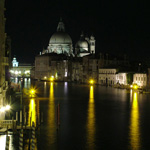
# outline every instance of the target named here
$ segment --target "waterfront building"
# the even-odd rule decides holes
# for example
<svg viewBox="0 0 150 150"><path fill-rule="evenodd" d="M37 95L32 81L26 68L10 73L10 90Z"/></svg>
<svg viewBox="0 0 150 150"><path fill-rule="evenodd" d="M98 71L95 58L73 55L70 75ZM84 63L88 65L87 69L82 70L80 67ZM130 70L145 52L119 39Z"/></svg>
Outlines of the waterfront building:
<svg viewBox="0 0 150 150"><path fill-rule="evenodd" d="M103 69L99 69L99 78L98 83L101 85L112 85L116 84L117 80L116 77L117 69L115 68L101 68Z"/></svg>
<svg viewBox="0 0 150 150"><path fill-rule="evenodd" d="M70 36L65 30L65 26L62 20L60 20L57 27L57 31L51 36L47 49L44 49L39 55L35 57L35 66L31 71L31 78L39 80L48 80L52 76L56 79L54 80L63 81L73 81L77 82L88 83L90 79L93 79L95 83L100 84L106 84L113 85L118 83L119 84L124 84L124 85L128 84L128 79L127 77L129 73L125 73L130 67L129 61L125 55L122 57L118 57L106 54L101 53L97 55L95 55L95 40L94 36L86 37L83 33L80 35L80 39L76 42L74 50L73 48L73 44L72 40ZM106 73L101 73L105 70ZM120 73L117 74L118 70Z"/></svg>
<svg viewBox="0 0 150 150"><path fill-rule="evenodd" d="M40 80L50 80L48 79L52 76L55 77L56 80L62 81L66 80L67 77L68 79L68 57L66 55L62 54L50 53L46 53L48 54L40 55L35 57L35 67L33 71L32 72L31 78L37 79Z"/></svg>
<svg viewBox="0 0 150 150"><path fill-rule="evenodd" d="M119 72L121 73L116 74L116 83L122 85L127 85L128 83L127 81L127 77L128 73L123 72Z"/></svg>
<svg viewBox="0 0 150 150"><path fill-rule="evenodd" d="M148 68L147 77L147 86L150 90L150 68Z"/></svg>
<svg viewBox="0 0 150 150"><path fill-rule="evenodd" d="M70 61L69 62L69 72L71 76L71 81L76 82L83 82L83 71L82 58L75 58Z"/></svg>
<svg viewBox="0 0 150 150"><path fill-rule="evenodd" d="M0 0L0 106L1 108L4 104L5 106L6 99L6 95L8 87L8 83L7 79L9 79L5 76L7 76L7 73L9 65L10 49L10 47L6 47L6 44L8 44L7 39L6 41L7 35L5 32L5 24L6 18L4 16L5 6L4 8L5 0ZM1 115L0 118L1 120Z"/></svg>
<svg viewBox="0 0 150 150"><path fill-rule="evenodd" d="M84 83L88 83L90 79L93 79L95 83L98 83L98 60L95 56L94 54L90 54L92 55L88 55L84 57L83 58L83 65L82 63L83 67L83 81Z"/></svg>
<svg viewBox="0 0 150 150"><path fill-rule="evenodd" d="M31 77L35 79L46 80L52 76L54 76L56 80L65 81L63 80L79 81L83 82L87 79L85 79L83 74L82 74L84 66L83 64L82 66L82 57L93 55L95 54L95 40L94 36L90 36L90 38L86 37L85 38L83 34L81 34L80 40L76 42L74 53L73 52L73 45L72 40L68 33L66 33L65 28L65 26L61 19L58 24L57 29L57 31L51 36L48 47L41 52L40 51L40 55L36 56L35 59L35 66L31 71ZM78 57L81 61L77 62ZM85 70L84 73L88 73ZM72 66L73 68L70 67Z"/></svg>
<svg viewBox="0 0 150 150"><path fill-rule="evenodd" d="M133 76L133 83L138 85L140 87L146 87L147 85L147 74L145 73L135 73Z"/></svg>
<svg viewBox="0 0 150 150"><path fill-rule="evenodd" d="M12 64L12 66L10 70L10 76L13 78L20 77L21 78L25 78L23 77L29 78L31 74L31 70L33 67L33 65L31 64L23 63L19 63L16 58L17 57L13 57Z"/></svg>

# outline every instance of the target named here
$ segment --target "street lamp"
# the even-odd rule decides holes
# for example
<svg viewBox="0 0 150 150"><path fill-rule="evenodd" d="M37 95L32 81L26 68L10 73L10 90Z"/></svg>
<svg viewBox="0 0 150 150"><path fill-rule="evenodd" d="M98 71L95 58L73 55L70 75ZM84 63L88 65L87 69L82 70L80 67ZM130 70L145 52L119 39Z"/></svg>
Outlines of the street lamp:
<svg viewBox="0 0 150 150"><path fill-rule="evenodd" d="M0 112L4 112L10 110L11 106L10 108L10 105L5 105L7 106L4 106L0 108Z"/></svg>
<svg viewBox="0 0 150 150"><path fill-rule="evenodd" d="M54 80L54 76L51 76L50 79L51 82L55 81Z"/></svg>
<svg viewBox="0 0 150 150"><path fill-rule="evenodd" d="M90 84L94 84L94 80L92 78L89 82Z"/></svg>
<svg viewBox="0 0 150 150"><path fill-rule="evenodd" d="M35 97L36 91L36 90L32 88L32 89L29 90L29 92L31 97Z"/></svg>

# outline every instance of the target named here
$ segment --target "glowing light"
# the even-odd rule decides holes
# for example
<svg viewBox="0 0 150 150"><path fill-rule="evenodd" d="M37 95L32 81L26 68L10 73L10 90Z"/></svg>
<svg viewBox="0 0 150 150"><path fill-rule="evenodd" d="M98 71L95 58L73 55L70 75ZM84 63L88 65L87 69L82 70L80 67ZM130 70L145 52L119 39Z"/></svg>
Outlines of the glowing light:
<svg viewBox="0 0 150 150"><path fill-rule="evenodd" d="M94 84L94 80L92 78L89 82L90 84Z"/></svg>
<svg viewBox="0 0 150 150"><path fill-rule="evenodd" d="M131 149L136 149L136 150L140 149L140 137L139 122L139 114L138 105L137 92L134 92L133 94L133 98L132 107L131 114L130 129L130 141Z"/></svg>
<svg viewBox="0 0 150 150"><path fill-rule="evenodd" d="M36 91L35 89L31 88L29 91L31 97L35 97Z"/></svg>
<svg viewBox="0 0 150 150"><path fill-rule="evenodd" d="M1 107L0 110L0 112L4 112L10 110L11 106L10 108L10 105L6 105L5 107Z"/></svg>
<svg viewBox="0 0 150 150"><path fill-rule="evenodd" d="M0 135L0 149L3 150L7 147L5 147L6 139L6 135Z"/></svg>
<svg viewBox="0 0 150 150"><path fill-rule="evenodd" d="M138 89L138 86L137 85L133 85L134 90L135 89Z"/></svg>
<svg viewBox="0 0 150 150"><path fill-rule="evenodd" d="M30 70L26 70L25 73L26 74L30 74Z"/></svg>
<svg viewBox="0 0 150 150"><path fill-rule="evenodd" d="M47 79L46 75L44 78L45 79Z"/></svg>
<svg viewBox="0 0 150 150"><path fill-rule="evenodd" d="M50 79L51 82L55 81L54 80L54 76L51 76Z"/></svg>
<svg viewBox="0 0 150 150"><path fill-rule="evenodd" d="M0 112L5 112L5 107L2 107L0 110Z"/></svg>
<svg viewBox="0 0 150 150"><path fill-rule="evenodd" d="M15 71L16 76L18 73L18 71Z"/></svg>
<svg viewBox="0 0 150 150"><path fill-rule="evenodd" d="M132 89L136 89L135 90L139 88L137 84L133 83L135 84L130 85L131 90Z"/></svg>
<svg viewBox="0 0 150 150"><path fill-rule="evenodd" d="M5 109L8 110L10 110L11 106L10 108L10 105L6 105Z"/></svg>
<svg viewBox="0 0 150 150"><path fill-rule="evenodd" d="M65 72L65 77L67 77L67 72Z"/></svg>

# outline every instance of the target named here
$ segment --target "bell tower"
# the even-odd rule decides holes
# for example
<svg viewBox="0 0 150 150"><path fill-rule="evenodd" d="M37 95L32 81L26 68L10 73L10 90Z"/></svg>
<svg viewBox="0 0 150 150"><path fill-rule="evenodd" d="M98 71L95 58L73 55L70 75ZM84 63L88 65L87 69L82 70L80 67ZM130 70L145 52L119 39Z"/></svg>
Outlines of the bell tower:
<svg viewBox="0 0 150 150"><path fill-rule="evenodd" d="M96 37L92 36L90 38L90 53L96 54L95 53L95 38Z"/></svg>

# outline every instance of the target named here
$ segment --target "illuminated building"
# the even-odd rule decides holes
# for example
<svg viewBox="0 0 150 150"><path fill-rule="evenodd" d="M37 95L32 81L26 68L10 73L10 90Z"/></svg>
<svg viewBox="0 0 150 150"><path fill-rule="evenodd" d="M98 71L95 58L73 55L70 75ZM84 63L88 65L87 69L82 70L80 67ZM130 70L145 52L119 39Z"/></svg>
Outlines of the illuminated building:
<svg viewBox="0 0 150 150"><path fill-rule="evenodd" d="M7 36L5 32L5 20L6 20L4 16L4 12L5 10L4 5L5 1L4 0L0 0L0 107L2 107L4 103L5 105L6 96L6 92L8 88L7 73L7 71L9 67L9 62L10 50L9 48L11 47L7 47L9 46L9 42L6 40ZM8 43L8 46L7 45Z"/></svg>
<svg viewBox="0 0 150 150"><path fill-rule="evenodd" d="M117 69L113 69L109 68L105 69L107 68L101 68L103 69L99 69L99 84L103 85L107 84L105 85L112 85L116 84L116 77Z"/></svg>
<svg viewBox="0 0 150 150"><path fill-rule="evenodd" d="M13 57L12 66L10 70L11 77L30 77L32 67L34 67L30 64L28 64L22 63L22 64L17 61L16 57Z"/></svg>
<svg viewBox="0 0 150 150"><path fill-rule="evenodd" d="M60 20L57 27L57 31L51 36L48 47L47 46L47 50L43 50L42 54L49 53L64 54L68 56L72 55L73 53L72 39L71 38L65 31L65 27L64 24L61 19Z"/></svg>
<svg viewBox="0 0 150 150"><path fill-rule="evenodd" d="M135 73L133 76L133 83L137 84L139 87L146 87L147 85L147 74L145 73Z"/></svg>
<svg viewBox="0 0 150 150"><path fill-rule="evenodd" d="M40 55L36 56L35 59L35 67L32 71L31 77L35 79L45 80L49 78L50 76L54 76L56 81L57 80L61 81L72 80L78 80L80 79L82 83L83 81L82 70L78 73L82 76L78 77L76 75L71 73L77 73L79 71L72 69L72 66L76 65L77 61L76 60L81 58L84 56L90 56L90 54L95 54L95 40L94 36L90 36L90 38L86 37L82 34L80 40L76 43L75 48L75 53L73 53L73 45L72 40L68 33L65 32L65 27L64 23L60 20L57 27L57 31L51 36L48 47L41 52L40 51Z"/></svg>
<svg viewBox="0 0 150 150"><path fill-rule="evenodd" d="M129 73L126 73L126 72L130 66L129 61L126 56L120 57L115 57L107 54L103 54L101 53L97 55L95 55L95 40L94 36L87 37L82 33L79 40L76 43L74 47L73 44L72 40L70 36L65 30L65 26L62 20L60 20L57 27L57 31L50 37L49 43L47 48L43 50L40 54L35 57L35 66L31 71L31 78L39 80L48 80L50 76L54 76L55 80L60 81L70 81L82 83L88 83L91 78L98 84L106 84L113 85L118 83L119 84L128 84L128 79L127 77ZM102 74L100 69L107 69L108 71L113 73L106 73ZM117 75L115 70L119 71L119 73L117 73ZM114 69L113 71L111 70Z"/></svg>
<svg viewBox="0 0 150 150"><path fill-rule="evenodd" d="M73 45L72 40L68 33L65 32L65 26L61 18L58 24L57 29L57 30L51 37L47 49L44 49L41 54L53 53L60 54L65 54L67 56L72 56L76 55L78 57L82 57L93 53L94 55L95 53L95 40L94 36L90 36L90 38L86 37L84 37L83 33L81 34L80 39L75 45L75 55L73 52Z"/></svg>
<svg viewBox="0 0 150 150"><path fill-rule="evenodd" d="M75 54L77 57L81 57L91 54L95 54L95 40L94 36L89 37L91 38L85 37L84 36L83 32L80 37L80 40L76 43L75 48Z"/></svg>
<svg viewBox="0 0 150 150"><path fill-rule="evenodd" d="M116 75L116 79L117 83L123 85L127 85L128 84L127 79L127 74L129 73L122 72L117 74Z"/></svg>
<svg viewBox="0 0 150 150"><path fill-rule="evenodd" d="M50 53L48 54L47 54L36 56L35 61L35 66L34 71L31 75L31 78L43 80L47 80L52 76L54 76L55 80L63 81L67 79L68 77L68 57L63 54L59 54L59 55L55 53Z"/></svg>

